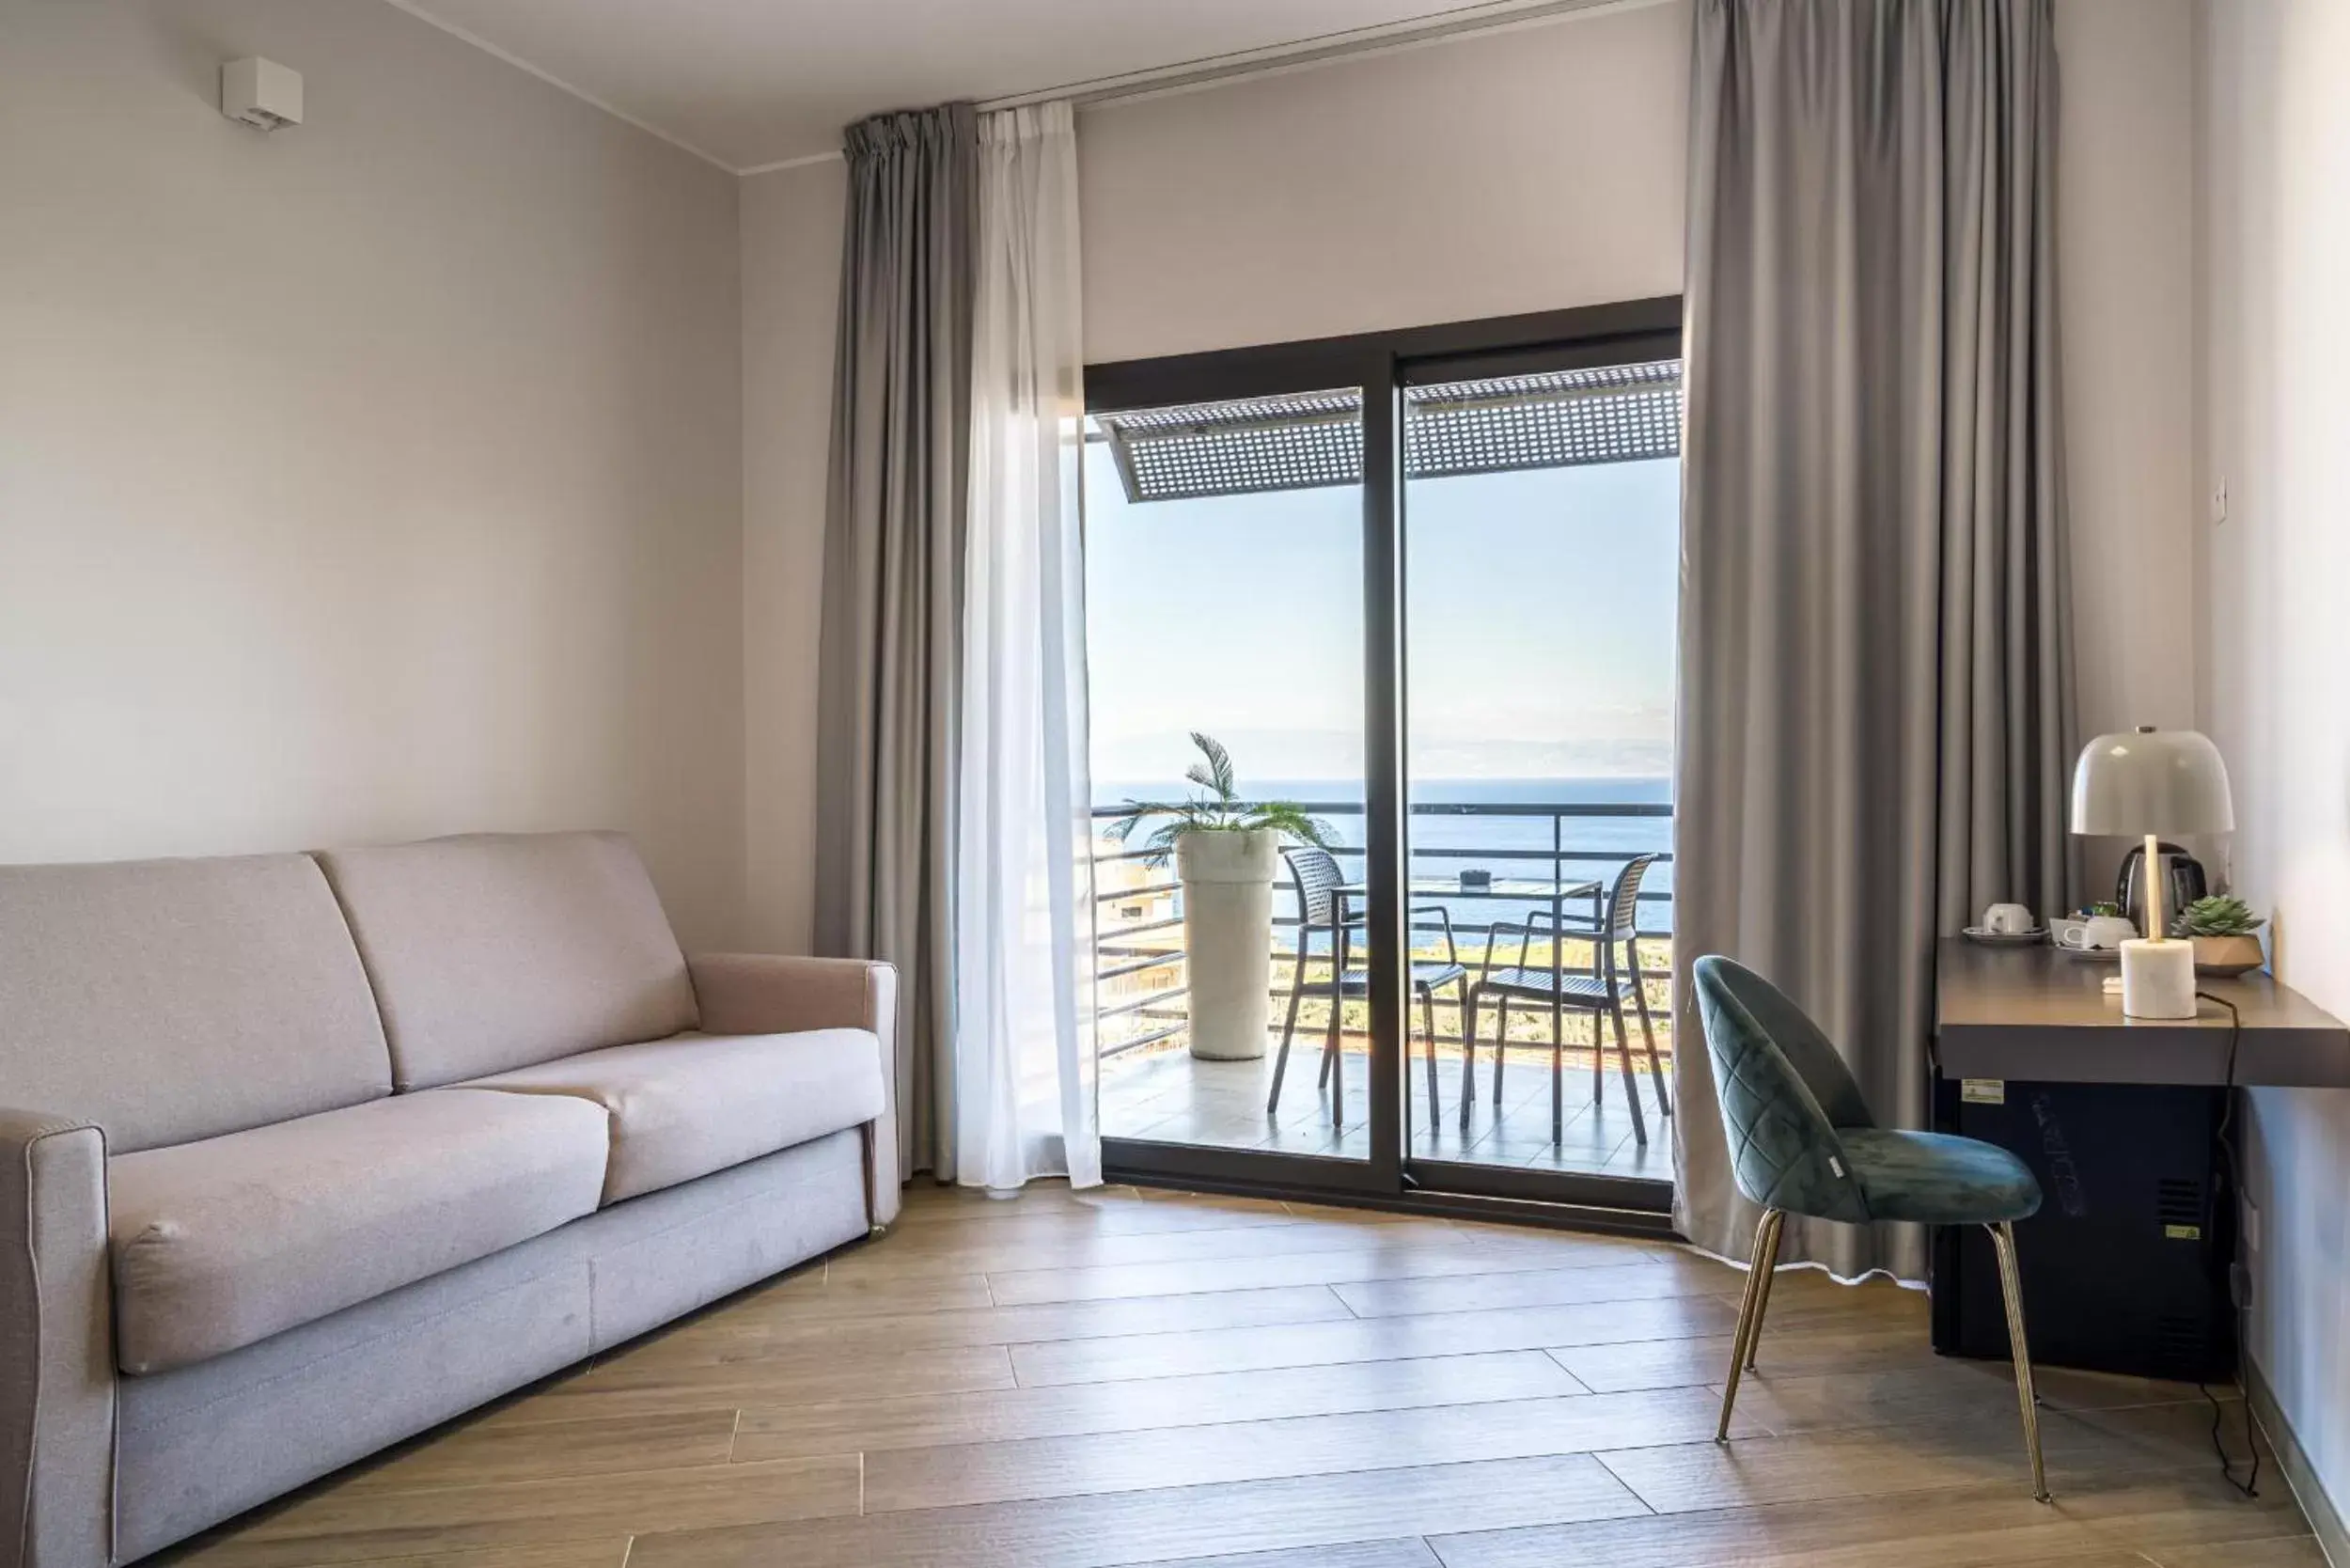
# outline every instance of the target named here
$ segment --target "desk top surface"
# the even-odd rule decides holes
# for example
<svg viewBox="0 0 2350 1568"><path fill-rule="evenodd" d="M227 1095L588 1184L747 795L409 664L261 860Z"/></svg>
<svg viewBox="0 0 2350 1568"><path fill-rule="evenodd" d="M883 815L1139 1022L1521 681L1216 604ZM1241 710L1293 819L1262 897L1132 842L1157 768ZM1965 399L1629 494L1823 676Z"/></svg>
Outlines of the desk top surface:
<svg viewBox="0 0 2350 1568"><path fill-rule="evenodd" d="M2118 995L2106 995L2102 985L2119 965L2073 959L2047 946L1994 949L1953 937L1938 948L1936 1058L1945 1076L2050 1081L2215 1085L2227 1081L2231 1017L2225 1008L2202 999L2194 1020L2163 1021L2124 1018ZM2259 973L2232 979L2199 977L2198 990L2234 1004L2243 1024L2233 1081L2251 1086L2350 1087L2350 1028L2291 988Z"/></svg>

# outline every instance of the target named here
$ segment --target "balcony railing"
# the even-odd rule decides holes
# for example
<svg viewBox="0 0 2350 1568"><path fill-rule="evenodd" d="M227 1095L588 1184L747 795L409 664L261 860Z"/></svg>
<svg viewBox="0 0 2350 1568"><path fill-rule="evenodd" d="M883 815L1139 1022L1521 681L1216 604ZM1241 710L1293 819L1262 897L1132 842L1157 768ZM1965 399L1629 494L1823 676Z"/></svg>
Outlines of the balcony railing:
<svg viewBox="0 0 2350 1568"><path fill-rule="evenodd" d="M1188 989L1179 975L1186 960L1181 939L1167 940L1161 934L1181 930L1180 886L1169 868L1130 886L1102 887L1104 869L1146 862L1149 851L1116 848L1097 838L1094 855L1096 919L1093 952L1099 1055L1105 1058L1165 1042L1186 1029ZM1409 808L1413 819L1512 819L1548 823L1548 846L1523 843L1408 844L1409 864L1489 866L1503 875L1540 876L1553 883L1582 880L1601 885L1590 906L1593 917L1604 913L1606 891L1622 864L1643 854L1655 854L1660 864L1671 863L1669 851L1580 847L1571 841L1570 823L1592 819L1669 819L1673 808L1668 803L1416 803ZM1298 922L1286 879L1277 880L1273 989L1277 1021L1289 997ZM1524 893L1449 886L1440 895L1416 892L1411 902L1495 903L1494 919L1523 918L1524 911L1543 902ZM1642 939L1669 940L1672 891L1653 878L1639 894L1638 929ZM1474 975L1490 943L1490 923L1464 920L1455 913L1454 927L1462 960ZM1559 966L1567 974L1590 975L1595 972L1596 949L1588 933L1569 930ZM1105 989L1120 980L1163 972L1170 982L1138 996L1112 996ZM1329 980L1327 952L1315 952L1308 959L1305 992L1326 999ZM1656 948L1642 952L1642 968L1651 986L1668 983L1669 960ZM1361 803L1306 803L1305 809L1318 817L1361 817ZM1423 917L1412 920L1418 957L1432 956L1420 935L1441 933L1442 923ZM1114 1041L1100 1025L1133 1018L1141 1027ZM1351 868L1359 867L1365 851L1359 846L1336 847L1331 852ZM1439 1008L1456 1013L1456 1028L1439 1027L1438 1043L1458 1045L1457 1009ZM1109 906L1127 904L1136 911L1121 921L1109 917ZM1123 815L1123 808L1096 808L1097 821ZM1565 962L1577 945L1587 950L1576 962ZM1362 1031L1341 1024L1342 1034L1358 1037Z"/></svg>

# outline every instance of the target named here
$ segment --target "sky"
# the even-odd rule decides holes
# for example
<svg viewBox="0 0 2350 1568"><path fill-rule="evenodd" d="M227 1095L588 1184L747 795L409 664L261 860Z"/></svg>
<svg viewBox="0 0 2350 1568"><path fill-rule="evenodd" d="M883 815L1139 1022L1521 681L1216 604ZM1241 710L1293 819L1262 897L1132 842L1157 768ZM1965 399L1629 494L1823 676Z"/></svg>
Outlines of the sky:
<svg viewBox="0 0 2350 1568"><path fill-rule="evenodd" d="M1408 762L1414 778L1657 776L1669 772L1678 554L1679 463L1660 460L1409 481L1404 498ZM1105 443L1088 447L1085 503L1093 776L1104 786L1174 780L1190 762L1189 730L1214 733L1232 750L1243 782L1360 778L1363 682L1361 494L1356 486L1129 505Z"/></svg>

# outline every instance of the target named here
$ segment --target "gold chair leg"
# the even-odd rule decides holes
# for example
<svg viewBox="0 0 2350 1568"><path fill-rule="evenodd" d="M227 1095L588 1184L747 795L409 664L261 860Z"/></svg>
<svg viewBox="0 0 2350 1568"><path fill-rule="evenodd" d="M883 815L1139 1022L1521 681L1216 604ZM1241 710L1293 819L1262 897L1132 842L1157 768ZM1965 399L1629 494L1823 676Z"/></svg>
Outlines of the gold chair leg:
<svg viewBox="0 0 2350 1568"><path fill-rule="evenodd" d="M1767 1244L1767 1252L1759 1264L1760 1283L1752 1325L1747 1333L1744 1366L1748 1371L1755 1370L1761 1334L1764 1325L1775 1276L1776 1262L1780 1249L1785 1215L1783 1211L1774 1211Z"/></svg>
<svg viewBox="0 0 2350 1568"><path fill-rule="evenodd" d="M2035 1499L2044 1503L2051 1500L2046 1482L2037 1415L2036 1398L2020 1284L2020 1276L2011 1223L2002 1222L1988 1227L1999 1265L2003 1296L2024 1432L2029 1455Z"/></svg>
<svg viewBox="0 0 2350 1568"><path fill-rule="evenodd" d="M1758 1223L1745 1292L1733 1339L1732 1353L1717 1428L1716 1442L1726 1442L1742 1372L1747 1363L1751 1334L1758 1322L1757 1309L1767 1272L1762 1265L1766 1246L1775 1257L1779 1211L1765 1210Z"/></svg>

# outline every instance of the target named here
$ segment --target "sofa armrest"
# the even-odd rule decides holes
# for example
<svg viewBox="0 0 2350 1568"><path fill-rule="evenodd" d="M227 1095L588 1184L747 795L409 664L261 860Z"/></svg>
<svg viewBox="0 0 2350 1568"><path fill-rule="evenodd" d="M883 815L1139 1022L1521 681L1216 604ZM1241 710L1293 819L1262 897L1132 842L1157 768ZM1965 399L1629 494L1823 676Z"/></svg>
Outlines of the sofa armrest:
<svg viewBox="0 0 2350 1568"><path fill-rule="evenodd" d="M95 1125L70 1118L0 1107L0 1562L33 1568L100 1568L111 1560L115 1401L103 1135Z"/></svg>
<svg viewBox="0 0 2350 1568"><path fill-rule="evenodd" d="M901 1157L897 1109L897 970L889 963L770 954L723 953L690 956L688 964L704 1031L722 1034L777 1033L823 1028L861 1028L876 1034L881 1043L885 1109L866 1130L870 1215L874 1228L885 1227L900 1211Z"/></svg>

